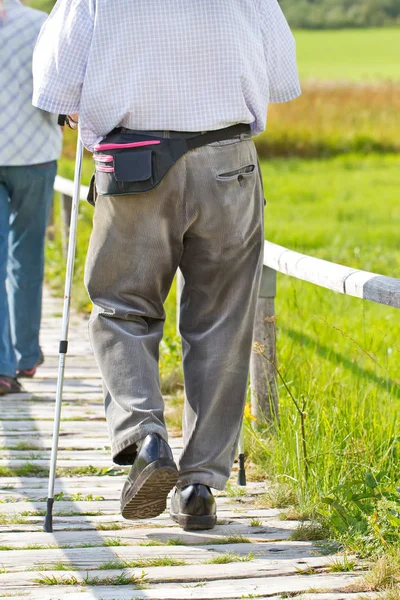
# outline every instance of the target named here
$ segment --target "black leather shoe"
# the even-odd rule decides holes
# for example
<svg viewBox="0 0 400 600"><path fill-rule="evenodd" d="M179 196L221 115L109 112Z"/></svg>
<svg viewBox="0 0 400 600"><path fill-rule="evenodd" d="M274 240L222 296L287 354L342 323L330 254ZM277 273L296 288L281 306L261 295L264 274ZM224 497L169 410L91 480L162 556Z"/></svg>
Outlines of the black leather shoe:
<svg viewBox="0 0 400 600"><path fill-rule="evenodd" d="M180 489L175 488L171 500L170 514L172 519L180 525L184 530L203 530L215 528L216 520L216 505L214 497L209 487L202 484L193 484Z"/></svg>
<svg viewBox="0 0 400 600"><path fill-rule="evenodd" d="M162 513L166 507L166 500L169 492L177 482L178 476L178 471L169 446L158 434L148 434L138 445L137 454L126 481L121 494L121 512L123 517L127 519L135 519L152 518Z"/></svg>

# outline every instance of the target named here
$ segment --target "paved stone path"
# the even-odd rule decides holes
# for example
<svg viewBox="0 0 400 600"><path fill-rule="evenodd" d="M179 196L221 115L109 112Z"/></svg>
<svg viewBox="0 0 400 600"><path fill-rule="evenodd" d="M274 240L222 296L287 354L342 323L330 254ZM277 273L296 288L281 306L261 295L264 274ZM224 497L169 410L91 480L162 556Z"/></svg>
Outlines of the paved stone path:
<svg viewBox="0 0 400 600"><path fill-rule="evenodd" d="M363 594L351 592L361 573L332 573L329 567L336 558L325 554L316 543L291 541L289 536L298 523L279 520L280 510L256 509L255 498L265 490L262 483L250 483L246 489L235 487L235 475L228 493L220 493L218 499L218 526L210 532L184 532L171 521L167 512L150 521L124 521L119 514L119 496L124 480L124 470L111 463L101 396L101 382L88 342L86 321L74 314L71 319L70 350L67 360L58 465L62 476L57 479L54 527L54 534L43 533L42 528L47 492L47 471L50 453L62 306L61 301L45 296L42 345L46 359L36 378L25 385L29 393L4 397L0 402L0 473L7 476L6 467L19 475L0 477L0 597L28 598L44 600L68 598L87 599L199 599L284 598L295 596L325 600L360 598ZM182 443L180 437L170 437L174 454L179 454Z"/></svg>

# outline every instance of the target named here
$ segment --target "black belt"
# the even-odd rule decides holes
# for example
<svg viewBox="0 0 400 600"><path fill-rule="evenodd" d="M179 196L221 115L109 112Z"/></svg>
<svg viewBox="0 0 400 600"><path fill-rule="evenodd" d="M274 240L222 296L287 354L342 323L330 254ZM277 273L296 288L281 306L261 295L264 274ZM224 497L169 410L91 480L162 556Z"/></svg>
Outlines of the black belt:
<svg viewBox="0 0 400 600"><path fill-rule="evenodd" d="M250 134L250 126L246 124L238 124L226 128L206 132L161 132L129 130L121 127L114 130L95 147L94 160L96 165L95 178L97 193L101 195L127 195L147 192L158 186L168 171L186 152L215 142L227 140L243 134ZM88 199L90 203L94 204L93 194ZM164 133L168 138L159 134Z"/></svg>

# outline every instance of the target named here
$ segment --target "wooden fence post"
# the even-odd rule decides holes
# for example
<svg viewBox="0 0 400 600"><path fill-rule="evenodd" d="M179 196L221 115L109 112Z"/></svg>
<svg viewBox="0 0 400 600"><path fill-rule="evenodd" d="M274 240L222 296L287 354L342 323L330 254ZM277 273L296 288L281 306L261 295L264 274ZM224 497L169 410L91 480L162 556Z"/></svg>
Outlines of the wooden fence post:
<svg viewBox="0 0 400 600"><path fill-rule="evenodd" d="M251 394L251 407L252 415L259 421L265 420L271 423L278 418L278 400L276 382L276 372L273 365L276 364L276 335L275 312L276 280L276 271L264 265L262 276L261 286L257 306L253 338L254 343L260 343L264 348L264 353L268 360L253 350L251 357L250 368ZM254 421L255 427L258 421Z"/></svg>
<svg viewBox="0 0 400 600"><path fill-rule="evenodd" d="M64 257L67 257L68 247L69 230L71 217L72 205L72 197L64 193L60 193L61 208L62 230L62 245Z"/></svg>

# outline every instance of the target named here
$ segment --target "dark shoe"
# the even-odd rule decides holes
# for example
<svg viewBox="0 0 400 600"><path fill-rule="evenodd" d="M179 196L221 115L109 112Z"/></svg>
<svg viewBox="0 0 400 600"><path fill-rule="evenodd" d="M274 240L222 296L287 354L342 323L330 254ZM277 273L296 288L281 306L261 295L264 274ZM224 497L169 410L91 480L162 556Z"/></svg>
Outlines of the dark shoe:
<svg viewBox="0 0 400 600"><path fill-rule="evenodd" d="M15 393L24 393L25 391L21 385L17 380L18 379L8 376L0 375L0 395L3 395Z"/></svg>
<svg viewBox="0 0 400 600"><path fill-rule="evenodd" d="M123 517L127 519L137 519L152 518L159 515L165 510L167 496L178 480L178 471L169 445L157 434L149 434L139 443L136 457L121 494L121 512Z"/></svg>
<svg viewBox="0 0 400 600"><path fill-rule="evenodd" d="M209 487L201 484L193 484L180 489L175 488L172 496L170 514L172 519L178 523L184 530L201 530L212 529L216 524L216 505L214 497Z"/></svg>
<svg viewBox="0 0 400 600"><path fill-rule="evenodd" d="M18 371L17 372L17 378L32 378L35 374L38 366L40 366L44 361L44 356L41 349L40 348L40 352L38 361L35 366L30 369L22 369Z"/></svg>

